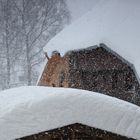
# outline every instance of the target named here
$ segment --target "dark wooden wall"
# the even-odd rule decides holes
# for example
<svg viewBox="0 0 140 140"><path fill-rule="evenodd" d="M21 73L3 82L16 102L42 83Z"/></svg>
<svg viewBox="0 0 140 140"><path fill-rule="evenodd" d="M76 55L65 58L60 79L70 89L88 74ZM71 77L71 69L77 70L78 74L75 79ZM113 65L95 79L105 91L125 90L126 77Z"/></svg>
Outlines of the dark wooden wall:
<svg viewBox="0 0 140 140"><path fill-rule="evenodd" d="M88 48L75 51L71 51L69 52L63 57L56 55L52 56L52 58L48 61L38 85L43 86L68 87L69 87L88 90L98 92L112 96L135 104L140 106L140 85L138 81L134 71L132 65L130 64L116 53L112 51L103 44L99 45L101 46L95 46Z"/></svg>
<svg viewBox="0 0 140 140"><path fill-rule="evenodd" d="M56 129L49 131L48 131L33 135L18 139L16 140L135 140L131 138L129 138L115 134L109 132L94 128L84 125L76 123L76 124L69 125L61 128Z"/></svg>
<svg viewBox="0 0 140 140"><path fill-rule="evenodd" d="M68 53L69 57L70 71L69 81L70 81L69 87L78 88L93 91L98 92L122 99L138 105L140 106L140 87L139 83L131 66L129 63L122 58L118 56L113 51L113 53L105 48L103 47L98 47L94 47L89 49L84 49L77 51L72 51Z"/></svg>

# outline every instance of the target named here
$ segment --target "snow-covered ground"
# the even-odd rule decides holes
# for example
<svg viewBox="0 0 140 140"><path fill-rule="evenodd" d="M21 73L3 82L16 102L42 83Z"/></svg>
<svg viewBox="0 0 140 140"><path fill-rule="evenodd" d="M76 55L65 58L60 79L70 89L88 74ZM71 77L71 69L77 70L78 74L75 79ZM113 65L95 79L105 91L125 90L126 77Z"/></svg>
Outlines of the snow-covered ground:
<svg viewBox="0 0 140 140"><path fill-rule="evenodd" d="M89 47L94 45L98 45L100 43L104 43L109 47L134 65L139 76L140 78L140 0L100 0L93 8L92 10L66 28L55 37L48 43L44 49L50 55L53 50L58 50L63 55L68 51L70 50Z"/></svg>
<svg viewBox="0 0 140 140"><path fill-rule="evenodd" d="M55 128L61 127L66 125L76 123L80 123L84 124L109 131L122 135L134 138L140 140L140 109L139 107L124 101L111 97L101 94L82 90L74 89L57 88L45 87L23 87L19 88L16 88L0 92L0 140L10 140L43 131L49 130Z"/></svg>

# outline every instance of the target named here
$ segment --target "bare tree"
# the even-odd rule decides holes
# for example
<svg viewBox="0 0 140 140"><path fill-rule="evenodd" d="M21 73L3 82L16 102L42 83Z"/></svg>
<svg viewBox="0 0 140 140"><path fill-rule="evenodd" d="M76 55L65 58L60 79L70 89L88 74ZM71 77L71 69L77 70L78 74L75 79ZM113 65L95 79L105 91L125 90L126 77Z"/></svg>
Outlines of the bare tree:
<svg viewBox="0 0 140 140"><path fill-rule="evenodd" d="M70 15L66 5L65 0L0 0L0 47L1 51L0 56L2 62L0 65L4 69L1 69L1 73L0 78L2 79L1 75L5 75L4 77L6 80L6 88L9 88L12 83L13 75L15 80L16 78L18 83L17 73L21 73L18 75L23 75L24 81L28 85L33 84L37 77L37 71L36 66L40 64L44 58L43 57L42 48L43 50L44 45L68 23L69 23ZM19 68L21 72L19 72Z"/></svg>
<svg viewBox="0 0 140 140"><path fill-rule="evenodd" d="M45 43L61 29L65 23L68 23L69 15L69 13L66 7L65 1L63 0L38 0L40 1L34 0L20 0L22 1L20 7L17 6L16 1L15 4L21 16L22 26L22 30L21 34L23 38L25 53L25 58L27 74L27 81L28 85L31 85L32 83L32 79L33 67L42 61L42 58L39 56ZM44 40L45 37L45 42Z"/></svg>
<svg viewBox="0 0 140 140"><path fill-rule="evenodd" d="M1 28L0 27L1 37L1 51L2 53L1 58L2 62L1 63L3 66L5 62L5 68L6 72L4 72L5 78L6 76L5 82L5 86L6 88L10 88L11 74L11 65L13 62L11 61L15 59L12 58L15 56L14 53L12 53L12 50L14 50L13 52L17 52L15 51L16 48L12 46L16 37L16 27L17 17L13 15L15 14L15 13L10 0L1 0L0 3L0 18L1 18L0 22Z"/></svg>

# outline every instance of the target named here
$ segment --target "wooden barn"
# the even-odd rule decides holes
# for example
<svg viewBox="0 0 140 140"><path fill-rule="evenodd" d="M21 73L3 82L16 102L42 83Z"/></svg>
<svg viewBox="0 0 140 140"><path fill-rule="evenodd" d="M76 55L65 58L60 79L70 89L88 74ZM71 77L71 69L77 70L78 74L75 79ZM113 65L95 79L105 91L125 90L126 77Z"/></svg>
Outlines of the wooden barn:
<svg viewBox="0 0 140 140"><path fill-rule="evenodd" d="M97 94L101 93L115 97L135 104L140 105L140 87L137 75L133 65L120 56L109 48L104 44L100 44L99 46L95 46L83 49L70 51L62 57L59 52L55 51L52 53L52 57L48 60L39 82L38 85L41 86L60 87L71 88L86 89L84 90L95 91L89 94ZM104 129L100 129L96 127L91 126L88 124L81 123L78 120L74 123L65 125L37 133L31 135L27 135L24 137L17 138L16 140L137 140L132 137L127 137L118 133L113 133ZM104 101L100 101L102 105L101 107L106 106L109 110L109 112L113 110L103 104L103 102L109 103L104 98ZM92 109L88 113L96 111L98 112L100 109L95 110L91 104ZM110 105L111 107L116 101L114 100ZM121 119L120 122L116 125L122 125ZM102 112L102 114L105 110L107 114L108 112L105 108ZM59 105L55 105L54 107L58 108ZM114 112L118 113L119 111L118 109ZM96 115L91 119L94 120ZM77 101L75 97L73 101ZM113 118L116 119L116 114ZM100 119L102 125L102 119L104 118ZM100 93L94 93L98 91ZM85 101L82 98L81 101ZM58 102L55 99L54 102ZM122 104L120 101L120 107ZM124 111L125 113L125 109L121 109ZM117 128L113 129L117 131ZM125 128L126 132L128 128ZM90 102L89 99L86 101ZM67 102L65 98L63 99ZM62 101L63 106L65 106L63 103ZM110 121L114 123L113 121L109 120ZM67 92L64 94L68 94ZM98 102L97 100L94 102ZM54 110L51 112L55 112ZM63 98L64 97L58 97Z"/></svg>
<svg viewBox="0 0 140 140"><path fill-rule="evenodd" d="M105 94L136 104L140 106L140 86L138 78L135 70L132 64L131 64L123 58L109 48L104 44L99 44L101 45L78 50L74 50L70 51L67 53L62 57L61 56L58 52L53 52L52 56L48 61L40 79L38 85L42 86L61 87L66 87L82 89L98 92Z"/></svg>

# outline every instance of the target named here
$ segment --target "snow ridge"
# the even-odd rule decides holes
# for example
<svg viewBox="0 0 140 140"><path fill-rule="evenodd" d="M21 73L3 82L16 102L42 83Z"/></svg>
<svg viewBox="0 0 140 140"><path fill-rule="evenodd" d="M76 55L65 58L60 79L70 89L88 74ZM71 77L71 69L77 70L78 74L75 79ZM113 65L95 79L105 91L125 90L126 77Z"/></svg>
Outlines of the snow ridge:
<svg viewBox="0 0 140 140"><path fill-rule="evenodd" d="M40 87L26 87L16 88L4 91L0 93L0 135L2 140L9 140L49 130L75 123L81 123L93 127L105 130L139 140L140 140L140 108L137 106L121 100L101 94L93 92L83 90L62 88Z"/></svg>
<svg viewBox="0 0 140 140"><path fill-rule="evenodd" d="M140 21L140 17L139 19L140 13L140 1L138 0L100 0L92 10L66 28L55 37L48 43L44 49L44 52L46 49L49 55L54 50L58 50L63 55L70 50L72 50L84 48L98 44L103 43L105 44L114 51L128 61L133 64L140 78L140 53L139 55L140 49L140 27L139 29Z"/></svg>

